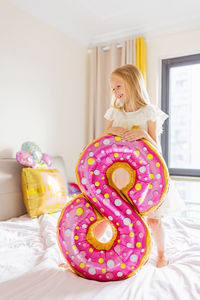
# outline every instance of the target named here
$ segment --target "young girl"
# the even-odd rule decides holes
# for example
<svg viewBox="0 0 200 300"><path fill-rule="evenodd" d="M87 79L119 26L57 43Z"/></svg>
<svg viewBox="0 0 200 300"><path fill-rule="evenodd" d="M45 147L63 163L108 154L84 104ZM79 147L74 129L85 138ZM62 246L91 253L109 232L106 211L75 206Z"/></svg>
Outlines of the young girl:
<svg viewBox="0 0 200 300"><path fill-rule="evenodd" d="M143 79L141 73L138 68L133 65L128 64L118 68L111 73L110 80L110 84L115 98L114 105L107 110L105 117L108 121L107 127L105 133L119 136L128 141L132 141L144 138L152 143L161 153L161 148L158 138L162 131L162 124L168 116L157 107L151 104L150 103ZM174 212L180 210L180 204L181 200L177 193L172 194L169 192L163 204L155 211L148 216L147 220L152 232L157 248L158 256L157 267L163 267L168 264L168 260L165 255L164 240L164 231L162 226L161 217L168 213ZM129 183L126 175L122 170L121 175L119 171L115 183L124 186L123 182ZM102 225L96 233L96 237L101 236L107 224Z"/></svg>

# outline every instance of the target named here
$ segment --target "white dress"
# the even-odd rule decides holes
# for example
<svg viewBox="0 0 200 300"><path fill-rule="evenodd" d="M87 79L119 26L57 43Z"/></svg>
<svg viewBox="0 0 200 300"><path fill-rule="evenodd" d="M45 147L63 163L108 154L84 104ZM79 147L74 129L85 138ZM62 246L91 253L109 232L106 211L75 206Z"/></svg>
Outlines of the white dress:
<svg viewBox="0 0 200 300"><path fill-rule="evenodd" d="M146 131L147 131L147 121L151 120L152 121L156 121L157 135L157 140L159 141L160 134L162 133L162 126L164 122L169 116L153 104L149 104L146 106L141 108L136 111L132 112L125 112L124 110L120 110L113 107L110 107L106 112L104 116L107 120L113 120L113 127L122 127L130 130L134 126L138 126ZM174 214L174 213L178 214L185 208L184 201L180 197L171 179L170 182L168 193L165 197L164 201L158 209L151 213L150 213L148 217L153 218L159 218L170 214ZM159 142L158 147L161 153L161 147Z"/></svg>

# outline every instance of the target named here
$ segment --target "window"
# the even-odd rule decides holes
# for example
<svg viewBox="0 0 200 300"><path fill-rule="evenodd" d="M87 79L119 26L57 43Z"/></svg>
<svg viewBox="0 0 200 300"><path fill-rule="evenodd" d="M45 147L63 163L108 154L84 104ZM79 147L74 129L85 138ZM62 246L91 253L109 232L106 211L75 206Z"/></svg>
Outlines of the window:
<svg viewBox="0 0 200 300"><path fill-rule="evenodd" d="M179 192L193 213L200 211L200 183L200 106L200 54L168 59L162 60L162 110L169 114L169 118L164 125L164 133L161 140L163 152L163 154L168 166L170 174L176 178L176 185Z"/></svg>

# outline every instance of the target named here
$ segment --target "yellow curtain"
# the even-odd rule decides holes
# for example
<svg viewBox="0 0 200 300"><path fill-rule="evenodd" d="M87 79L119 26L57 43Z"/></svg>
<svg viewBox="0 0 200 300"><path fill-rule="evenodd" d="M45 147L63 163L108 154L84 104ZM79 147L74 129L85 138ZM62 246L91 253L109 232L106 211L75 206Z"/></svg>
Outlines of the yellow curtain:
<svg viewBox="0 0 200 300"><path fill-rule="evenodd" d="M146 49L146 45L144 37L139 37L137 38L136 39L136 66L141 70L144 80L146 87L147 85L147 60Z"/></svg>

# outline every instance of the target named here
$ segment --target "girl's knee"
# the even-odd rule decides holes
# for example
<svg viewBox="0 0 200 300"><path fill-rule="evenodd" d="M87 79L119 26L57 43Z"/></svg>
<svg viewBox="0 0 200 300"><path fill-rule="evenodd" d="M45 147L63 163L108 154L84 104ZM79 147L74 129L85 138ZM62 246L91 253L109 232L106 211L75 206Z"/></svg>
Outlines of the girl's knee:
<svg viewBox="0 0 200 300"><path fill-rule="evenodd" d="M105 220L103 221L96 226L95 231L95 238L98 239L103 235L105 231L108 224L109 223Z"/></svg>

